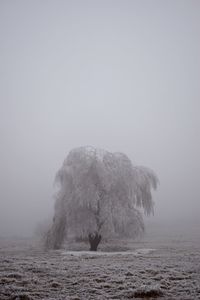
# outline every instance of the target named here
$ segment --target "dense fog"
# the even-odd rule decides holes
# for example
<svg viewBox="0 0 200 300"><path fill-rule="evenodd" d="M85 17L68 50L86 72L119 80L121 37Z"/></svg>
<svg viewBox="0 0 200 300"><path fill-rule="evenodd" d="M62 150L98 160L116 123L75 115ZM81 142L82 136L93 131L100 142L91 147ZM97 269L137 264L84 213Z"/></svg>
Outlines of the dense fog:
<svg viewBox="0 0 200 300"><path fill-rule="evenodd" d="M123 152L136 164L152 168L156 173L160 182L158 189L153 195L155 202L155 215L147 220L147 224L184 224L185 228L198 223L200 208L200 186L199 182L200 166L199 154L200 150L200 84L200 2L194 0L154 1L104 1L38 1L12 1L0 0L0 141L0 236L32 235L38 223L51 217L53 213L55 192L54 179L56 172L71 149L81 146L89 145L113 152Z"/></svg>

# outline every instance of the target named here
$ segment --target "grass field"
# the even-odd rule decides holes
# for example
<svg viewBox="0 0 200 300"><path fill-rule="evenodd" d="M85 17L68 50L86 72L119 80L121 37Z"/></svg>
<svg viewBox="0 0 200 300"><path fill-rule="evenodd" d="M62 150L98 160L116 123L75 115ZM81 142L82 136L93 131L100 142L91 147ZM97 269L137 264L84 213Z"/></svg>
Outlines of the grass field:
<svg viewBox="0 0 200 300"><path fill-rule="evenodd" d="M140 240L136 241L125 240L119 242L113 241L109 243L102 243L98 253L87 252L88 245L82 244L66 244L63 249L54 251L45 252L35 240L25 239L0 239L0 300L17 299L25 300L32 299L66 299L64 300L94 299L170 299L191 300L200 299L200 234L197 229L194 234L184 231L181 233L168 230L163 234L159 234L159 229L148 232L146 236ZM73 250L85 250L83 251L71 251Z"/></svg>

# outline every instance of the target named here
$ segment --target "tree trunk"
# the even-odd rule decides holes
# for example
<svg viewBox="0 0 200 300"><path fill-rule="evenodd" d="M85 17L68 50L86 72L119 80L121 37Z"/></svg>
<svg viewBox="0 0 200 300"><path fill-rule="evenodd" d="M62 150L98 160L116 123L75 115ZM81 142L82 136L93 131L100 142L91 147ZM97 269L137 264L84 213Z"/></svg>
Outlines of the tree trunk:
<svg viewBox="0 0 200 300"><path fill-rule="evenodd" d="M91 251L97 251L97 248L101 240L101 235L97 233L95 234L89 234L90 252Z"/></svg>

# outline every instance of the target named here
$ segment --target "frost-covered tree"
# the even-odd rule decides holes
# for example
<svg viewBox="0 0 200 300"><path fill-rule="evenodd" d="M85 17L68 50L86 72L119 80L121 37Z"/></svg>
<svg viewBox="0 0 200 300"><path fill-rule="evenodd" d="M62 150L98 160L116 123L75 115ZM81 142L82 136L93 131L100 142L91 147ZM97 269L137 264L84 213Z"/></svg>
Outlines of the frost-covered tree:
<svg viewBox="0 0 200 300"><path fill-rule="evenodd" d="M68 233L72 234L78 238L88 239L90 246L90 250L97 250L98 245L103 236L107 238L113 236L125 236L134 237L144 231L144 225L141 211L138 209L142 208L147 215L153 213L153 204L151 190L156 189L158 181L156 176L153 171L145 167L134 166L131 161L125 154L119 153L112 153L102 150L89 147L81 147L73 150L69 153L62 166L56 175L56 182L60 185L56 198L54 219L53 224L46 237L46 246L52 248L59 248Z"/></svg>

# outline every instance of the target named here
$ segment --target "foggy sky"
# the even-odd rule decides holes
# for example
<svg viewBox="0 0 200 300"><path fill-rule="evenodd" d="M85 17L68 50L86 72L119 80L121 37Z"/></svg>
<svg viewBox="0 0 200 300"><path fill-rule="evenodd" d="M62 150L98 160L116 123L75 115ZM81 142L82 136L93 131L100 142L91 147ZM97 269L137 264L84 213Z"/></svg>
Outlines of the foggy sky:
<svg viewBox="0 0 200 300"><path fill-rule="evenodd" d="M71 149L79 146L90 145L112 151L125 152L135 164L148 166L156 172L160 180L160 186L155 195L155 218L166 219L170 221L175 219L188 220L199 218L200 206L200 82L200 2L191 0L157 1L129 0L69 1L54 0L11 1L1 0L0 5L0 235L27 234L33 231L37 223L52 214L54 201L53 196L55 190L53 186L54 178L56 172Z"/></svg>

